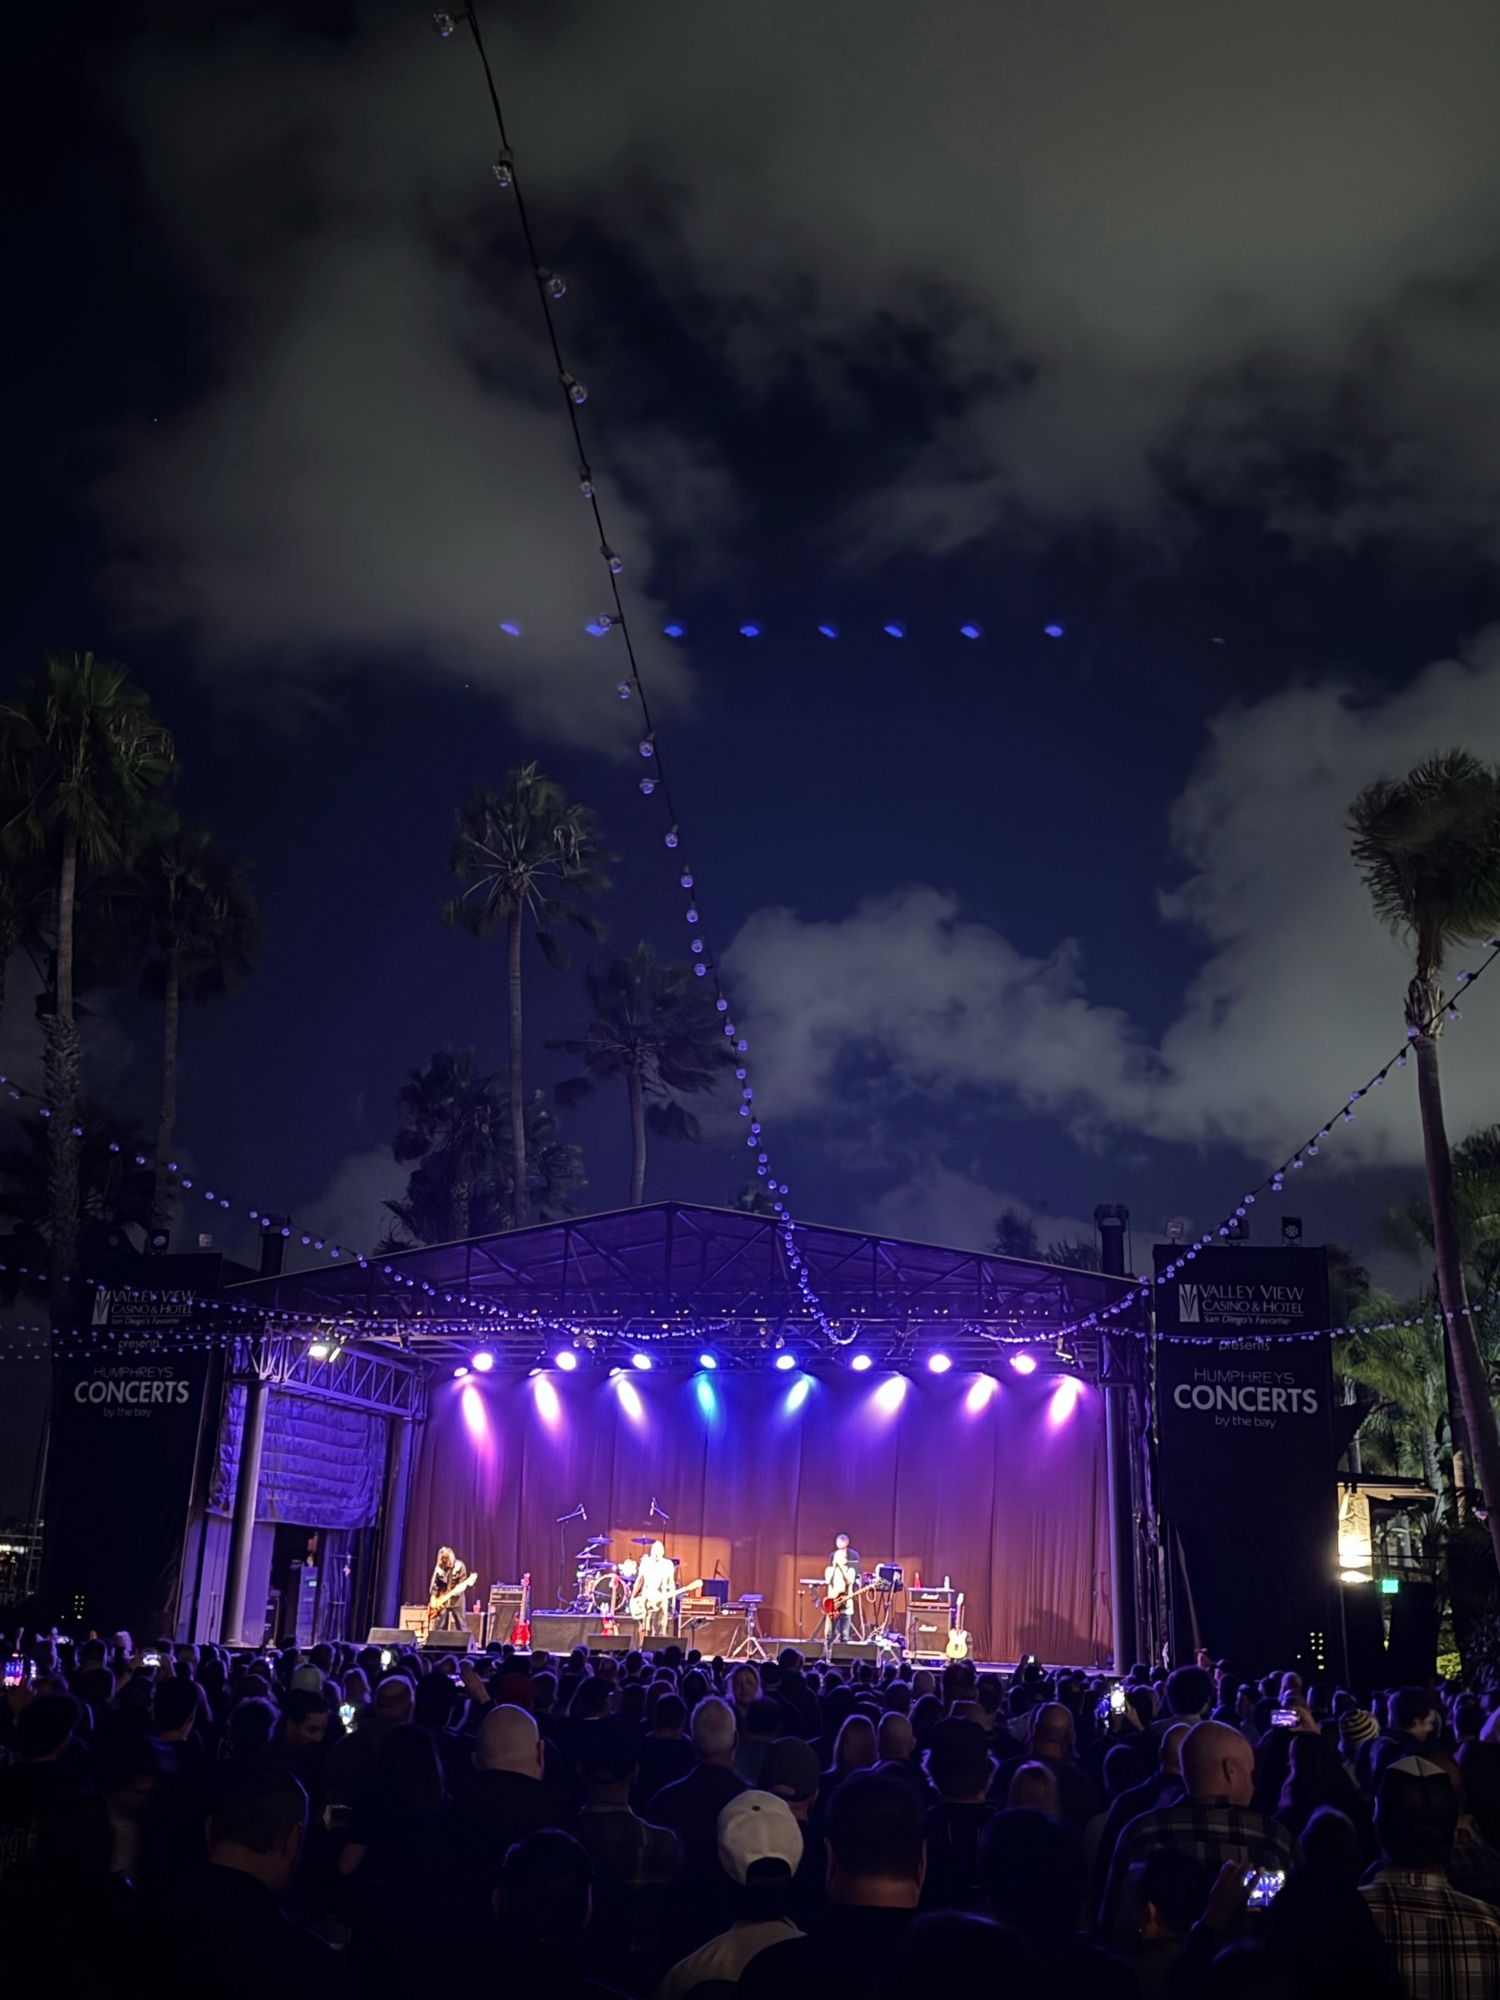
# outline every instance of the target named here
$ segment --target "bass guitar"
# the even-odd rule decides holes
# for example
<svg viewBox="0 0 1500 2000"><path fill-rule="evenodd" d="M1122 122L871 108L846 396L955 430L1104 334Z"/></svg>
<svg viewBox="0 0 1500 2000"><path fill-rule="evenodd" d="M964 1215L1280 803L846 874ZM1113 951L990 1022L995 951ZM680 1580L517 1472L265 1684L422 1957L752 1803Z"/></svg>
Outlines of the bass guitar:
<svg viewBox="0 0 1500 2000"><path fill-rule="evenodd" d="M509 1635L511 1644L516 1647L529 1647L531 1639L531 1572L523 1575L521 1583L522 1594L521 1601Z"/></svg>
<svg viewBox="0 0 1500 2000"><path fill-rule="evenodd" d="M478 1572L471 1572L443 1591L430 1596L428 1607L429 1626L450 1604L478 1581Z"/></svg>

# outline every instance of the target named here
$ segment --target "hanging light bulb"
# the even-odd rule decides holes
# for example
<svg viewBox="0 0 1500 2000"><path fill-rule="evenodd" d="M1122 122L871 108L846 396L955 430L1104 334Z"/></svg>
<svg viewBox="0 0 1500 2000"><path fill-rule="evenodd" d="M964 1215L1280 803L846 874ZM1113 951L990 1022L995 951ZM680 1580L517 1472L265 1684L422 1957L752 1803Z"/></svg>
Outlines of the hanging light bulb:
<svg viewBox="0 0 1500 2000"><path fill-rule="evenodd" d="M617 684L617 695L623 702L631 699L632 691L629 681L622 681Z"/></svg>
<svg viewBox="0 0 1500 2000"><path fill-rule="evenodd" d="M648 776L642 778L639 782L639 788L643 795L651 796L656 788L656 780Z"/></svg>
<svg viewBox="0 0 1500 2000"><path fill-rule="evenodd" d="M617 575L623 571L623 560L606 545L601 545L600 553L606 561L611 573Z"/></svg>
<svg viewBox="0 0 1500 2000"><path fill-rule="evenodd" d="M558 301L566 295L567 287L563 277L545 268L538 268L537 277L547 296Z"/></svg>
<svg viewBox="0 0 1500 2000"><path fill-rule="evenodd" d="M587 499L592 499L595 491L590 467L585 464L579 468L579 484L582 495Z"/></svg>
<svg viewBox="0 0 1500 2000"><path fill-rule="evenodd" d="M492 167L497 184L503 189L511 188L514 183L514 164L512 155L508 149L504 149L498 155Z"/></svg>
<svg viewBox="0 0 1500 2000"><path fill-rule="evenodd" d="M431 18L434 31L441 39L451 38L457 28L457 21L453 13L446 9L434 10Z"/></svg>
<svg viewBox="0 0 1500 2000"><path fill-rule="evenodd" d="M587 402L588 390L584 384L567 371L563 371L559 378L571 402L580 406Z"/></svg>

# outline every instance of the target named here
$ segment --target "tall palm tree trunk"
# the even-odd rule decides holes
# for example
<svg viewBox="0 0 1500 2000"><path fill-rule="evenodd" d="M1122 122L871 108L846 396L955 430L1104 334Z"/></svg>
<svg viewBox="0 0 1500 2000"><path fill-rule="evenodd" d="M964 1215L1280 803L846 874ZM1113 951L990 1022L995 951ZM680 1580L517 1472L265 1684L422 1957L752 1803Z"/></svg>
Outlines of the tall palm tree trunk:
<svg viewBox="0 0 1500 2000"><path fill-rule="evenodd" d="M18 940L19 926L8 908L0 916L0 1023L3 1023L9 961L15 950Z"/></svg>
<svg viewBox="0 0 1500 2000"><path fill-rule="evenodd" d="M626 1077L631 1125L631 1180L630 1205L641 1205L643 1201L647 1142L643 1077L638 1068L627 1068Z"/></svg>
<svg viewBox="0 0 1500 2000"><path fill-rule="evenodd" d="M173 1143L176 1119L180 1028L181 978L178 957L174 950L167 964L163 997L163 1056L162 1089L153 1180L151 1219L153 1231L167 1231L171 1222L172 1194L168 1165Z"/></svg>
<svg viewBox="0 0 1500 2000"><path fill-rule="evenodd" d="M79 1141L75 1135L81 1078L80 1042L74 1012L74 939L78 852L77 829L64 825L57 894L55 1002L44 1023L44 1083L52 1112L48 1133L48 1185L51 1242L50 1303L54 1324L65 1314L70 1282L76 1273L79 1232Z"/></svg>
<svg viewBox="0 0 1500 2000"><path fill-rule="evenodd" d="M523 1043L522 952L524 910L519 904L509 912L507 941L509 1006L509 1090L513 1187L512 1202L515 1227L525 1226L531 1222L526 1151Z"/></svg>
<svg viewBox="0 0 1500 2000"><path fill-rule="evenodd" d="M469 1236L471 1228L471 1184L466 1171L460 1171L455 1176L452 1188L451 1223L455 1240L463 1240Z"/></svg>
<svg viewBox="0 0 1500 2000"><path fill-rule="evenodd" d="M1459 1238L1451 1156L1445 1123L1436 1032L1425 1031L1441 1014L1441 997L1434 979L1414 979L1408 994L1408 1022L1420 1030L1416 1038L1417 1081L1439 1294L1467 1442L1484 1493L1488 1526L1496 1563L1500 1568L1500 1437L1466 1291Z"/></svg>

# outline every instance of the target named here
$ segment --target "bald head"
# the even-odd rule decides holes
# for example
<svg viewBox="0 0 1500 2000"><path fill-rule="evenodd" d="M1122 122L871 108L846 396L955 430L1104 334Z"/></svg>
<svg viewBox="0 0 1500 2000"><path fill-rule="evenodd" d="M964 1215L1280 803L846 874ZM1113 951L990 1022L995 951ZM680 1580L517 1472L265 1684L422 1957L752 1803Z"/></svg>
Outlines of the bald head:
<svg viewBox="0 0 1500 2000"><path fill-rule="evenodd" d="M1162 1736L1160 1750L1161 1769L1173 1775L1181 1777L1183 1769L1183 1747L1194 1725L1187 1723L1178 1723L1170 1726Z"/></svg>
<svg viewBox="0 0 1500 2000"><path fill-rule="evenodd" d="M509 1772L541 1781L543 1773L543 1754L540 1736L534 1716L518 1706L506 1704L491 1709L480 1723L474 1755L475 1767L482 1772Z"/></svg>
<svg viewBox="0 0 1500 2000"><path fill-rule="evenodd" d="M1205 1722L1191 1727L1182 1748L1182 1773L1189 1796L1196 1801L1224 1798L1237 1805L1248 1805L1253 1798L1255 1759L1252 1746L1239 1731L1221 1723Z"/></svg>
<svg viewBox="0 0 1500 2000"><path fill-rule="evenodd" d="M1075 1724L1071 1711L1060 1703L1043 1703L1032 1712L1030 1746L1034 1757L1062 1759L1072 1756L1075 1744Z"/></svg>

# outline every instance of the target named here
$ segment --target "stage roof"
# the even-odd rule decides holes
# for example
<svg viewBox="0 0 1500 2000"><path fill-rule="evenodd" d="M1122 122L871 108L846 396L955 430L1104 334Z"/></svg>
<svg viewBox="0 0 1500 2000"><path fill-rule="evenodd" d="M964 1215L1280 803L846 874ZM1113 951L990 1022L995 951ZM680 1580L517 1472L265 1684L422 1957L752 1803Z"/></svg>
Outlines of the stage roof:
<svg viewBox="0 0 1500 2000"><path fill-rule="evenodd" d="M877 1359L898 1365L918 1349L941 1344L958 1365L981 1365L1008 1341L1054 1342L1059 1330L1120 1297L1130 1281L1023 1259L959 1250L800 1222L793 1237L833 1336L803 1298L778 1218L666 1201L437 1246L424 1246L370 1258L367 1267L328 1264L236 1287L235 1297L274 1314L323 1315L347 1337L389 1341L435 1362L470 1352L480 1337L501 1364L540 1363L564 1341L601 1361L617 1362L623 1351L709 1339L726 1362L758 1360L782 1342L816 1355L855 1340Z"/></svg>

